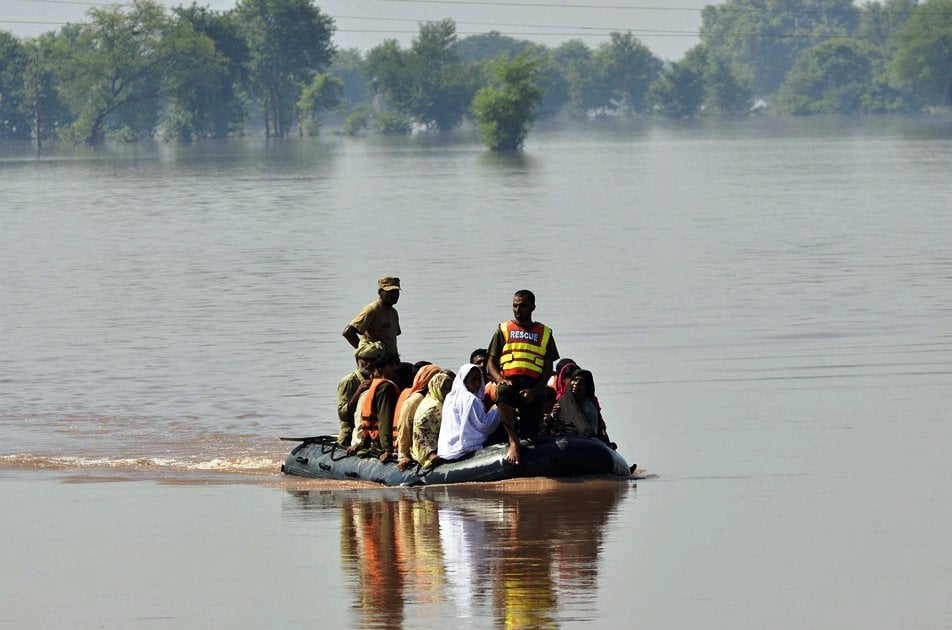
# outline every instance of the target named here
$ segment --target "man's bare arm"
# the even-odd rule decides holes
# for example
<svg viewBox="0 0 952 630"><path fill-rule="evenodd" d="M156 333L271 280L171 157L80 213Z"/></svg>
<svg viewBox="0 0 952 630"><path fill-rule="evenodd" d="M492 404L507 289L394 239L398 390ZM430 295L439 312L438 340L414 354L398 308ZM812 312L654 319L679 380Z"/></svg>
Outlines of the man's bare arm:
<svg viewBox="0 0 952 630"><path fill-rule="evenodd" d="M487 370L491 379L495 382L498 383L508 382L502 374L499 365L499 357L490 354L487 359Z"/></svg>
<svg viewBox="0 0 952 630"><path fill-rule="evenodd" d="M352 347L357 348L359 343L359 332L352 325L348 325L341 334L349 342Z"/></svg>

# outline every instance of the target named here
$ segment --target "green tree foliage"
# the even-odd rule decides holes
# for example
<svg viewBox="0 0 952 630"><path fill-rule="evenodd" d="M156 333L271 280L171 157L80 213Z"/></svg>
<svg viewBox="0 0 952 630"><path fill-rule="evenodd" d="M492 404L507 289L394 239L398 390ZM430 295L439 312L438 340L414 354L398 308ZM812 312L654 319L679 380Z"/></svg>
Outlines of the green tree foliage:
<svg viewBox="0 0 952 630"><path fill-rule="evenodd" d="M239 0L236 9L242 32L249 49L249 66L253 94L265 115L265 126L268 133L280 137L287 135L296 119L296 106L302 89L330 63L333 52L331 37L334 30L333 20L321 12L311 0Z"/></svg>
<svg viewBox="0 0 952 630"><path fill-rule="evenodd" d="M538 109L543 97L542 89L538 87L540 61L524 53L510 60L503 56L492 66L493 83L475 93L473 109L485 143L493 150L515 150L521 147L531 125L538 115Z"/></svg>
<svg viewBox="0 0 952 630"><path fill-rule="evenodd" d="M952 0L929 0L917 7L910 18L897 33L898 49L894 64L895 71L900 78L921 90L932 103L938 104L944 102L952 105Z"/></svg>
<svg viewBox="0 0 952 630"><path fill-rule="evenodd" d="M918 4L917 0L886 0L882 2L868 2L861 7L857 35L864 39L880 53L877 63L883 64L893 57L898 47L898 41L895 36L912 14Z"/></svg>
<svg viewBox="0 0 952 630"><path fill-rule="evenodd" d="M16 37L5 31L0 31L0 139L27 139L31 137L31 125L28 113L30 105L26 102L28 55L26 49Z"/></svg>
<svg viewBox="0 0 952 630"><path fill-rule="evenodd" d="M633 112L644 112L647 108L647 93L650 86L658 76L662 67L662 62L643 44L629 32L625 33L610 33L611 41L600 46L596 51L594 57L595 62L603 74L603 79L612 103L618 108L623 108Z"/></svg>
<svg viewBox="0 0 952 630"><path fill-rule="evenodd" d="M314 136L318 135L320 124L319 120L322 112L338 107L341 103L343 98L344 84L340 78L324 73L315 76L302 92L297 106L302 115L302 123L307 130L309 135Z"/></svg>
<svg viewBox="0 0 952 630"><path fill-rule="evenodd" d="M908 111L952 99L952 0L869 0L858 7L849 0L730 0L703 10L702 43L667 68L630 33L612 33L610 40L593 49L576 39L551 48L492 32L458 39L453 20L424 24L408 49L389 39L363 57L358 49L332 51L333 22L309 0L238 0L234 10L219 12L194 4L168 12L154 0L136 1L90 9L87 21L23 41L0 30L0 139L61 137L95 144L108 136L127 139L149 136L162 129L168 139L189 140L240 133L251 109L262 114L268 135L285 136L296 123L316 133L319 115L341 96L337 113L351 112L349 133L373 127L386 133L407 133L415 124L446 131L457 126L472 105L478 88L489 85L484 107L500 107L505 90L498 77L499 55L530 61L543 99L532 115L553 116L566 109L581 115L652 112L674 118L702 115L743 115L750 111L754 94L775 98L776 111L799 113Z"/></svg>
<svg viewBox="0 0 952 630"><path fill-rule="evenodd" d="M552 55L554 60L558 63L561 68L567 69L574 63L582 63L589 62L592 57L592 51L582 40L576 39L571 39L564 42L554 49Z"/></svg>
<svg viewBox="0 0 952 630"><path fill-rule="evenodd" d="M399 42L394 39L386 39L383 43L370 50L367 55L365 66L373 91L387 100L390 106L400 111L409 111L411 107L414 77L409 60L409 53L401 48Z"/></svg>
<svg viewBox="0 0 952 630"><path fill-rule="evenodd" d="M498 59L501 53L513 57L533 46L530 42L503 35L496 31L491 31L488 33L469 36L460 40L457 45L457 52L461 58L470 61L486 61Z"/></svg>
<svg viewBox="0 0 952 630"><path fill-rule="evenodd" d="M0 31L0 139L28 139L35 137L40 141L54 135L57 128L71 120L68 112L59 100L55 86L54 65L51 61L51 53L55 35L49 34L20 41L9 33Z"/></svg>
<svg viewBox="0 0 952 630"><path fill-rule="evenodd" d="M24 45L28 59L23 80L25 95L23 106L29 110L29 117L33 127L33 135L39 140L56 137L60 129L68 127L74 120L72 113L59 94L57 87L58 82L57 67L58 52L65 36L67 40L75 34L75 27L66 27L59 34L49 33L25 40Z"/></svg>
<svg viewBox="0 0 952 630"><path fill-rule="evenodd" d="M402 50L396 40L388 40L367 54L367 68L374 90L385 97L390 106L419 124L445 132L458 126L478 86L480 77L478 67L464 60L458 53L455 23L449 19L421 25L419 33L408 50Z"/></svg>
<svg viewBox="0 0 952 630"><path fill-rule="evenodd" d="M222 61L205 76L182 84L171 97L170 109L165 124L168 136L187 141L207 137L221 138L234 134L240 133L247 117L246 94L248 83L247 65L249 60L249 49L239 29L239 24L234 12L218 12L193 4L189 7L180 7L173 9L176 16L197 31L211 39Z"/></svg>
<svg viewBox="0 0 952 630"><path fill-rule="evenodd" d="M343 102L348 105L353 106L368 100L370 95L369 84L369 78L366 72L364 60L360 51L355 48L337 50L328 69L329 74L340 79L344 84L343 97Z"/></svg>
<svg viewBox="0 0 952 630"><path fill-rule="evenodd" d="M117 5L89 10L89 23L77 26L75 32L66 32L57 42L57 87L60 95L76 118L67 130L66 137L92 144L100 142L108 129L125 130L123 134L152 135L158 123L163 100L188 82L203 79L221 63L210 38L195 32L187 23L171 21L162 6L149 0L138 0L126 10Z"/></svg>
<svg viewBox="0 0 952 630"><path fill-rule="evenodd" d="M594 53L582 44L583 48L573 48L569 54L561 55L561 50L556 50L556 60L564 59L565 74L568 83L569 101L573 113L577 115L584 115L596 110L604 110L610 106L610 96L605 84L604 73L600 71L594 59Z"/></svg>
<svg viewBox="0 0 952 630"><path fill-rule="evenodd" d="M532 59L538 61L538 85L543 92L543 99L539 108L539 118L548 118L558 115L570 101L570 87L567 74L562 66L556 59L555 51L538 44L531 44L522 51ZM517 56L511 53L510 57Z"/></svg>
<svg viewBox="0 0 952 630"><path fill-rule="evenodd" d="M701 40L711 52L724 59L729 65L742 67L752 80L751 85L757 95L763 97L771 95L783 81L799 54L825 38L850 35L855 31L859 17L859 11L850 0L730 0L722 4L708 5L702 12Z"/></svg>
<svg viewBox="0 0 952 630"><path fill-rule="evenodd" d="M354 136L370 128L373 121L374 111L372 105L368 103L361 103L354 108L346 118L343 125L343 132L349 136Z"/></svg>
<svg viewBox="0 0 952 630"><path fill-rule="evenodd" d="M412 43L409 53L409 61L413 76L413 87L410 113L418 123L444 131L448 131L458 126L473 97L478 79L475 68L462 59L456 49L457 40L455 24L451 19L439 22L421 25L419 34Z"/></svg>
<svg viewBox="0 0 952 630"><path fill-rule="evenodd" d="M871 47L865 41L851 40L829 40L805 51L797 60L778 91L774 106L779 112L800 115L808 114L857 113L862 109L863 99L872 80L873 58Z"/></svg>
<svg viewBox="0 0 952 630"><path fill-rule="evenodd" d="M751 109L753 97L748 83L733 66L719 55L711 53L702 43L691 49L653 84L649 95L656 112L664 117L683 118L702 113L709 116L735 116L748 114Z"/></svg>
<svg viewBox="0 0 952 630"><path fill-rule="evenodd" d="M651 86L649 90L649 101L659 115L669 118L686 118L695 116L700 111L704 101L704 66L693 63L687 58L681 62L673 63L670 68L663 72Z"/></svg>
<svg viewBox="0 0 952 630"><path fill-rule="evenodd" d="M412 129L413 121L406 115L396 111L377 112L373 118L373 122L376 129L382 133L389 135L405 135L411 133Z"/></svg>
<svg viewBox="0 0 952 630"><path fill-rule="evenodd" d="M750 79L743 74L736 66L720 55L708 51L703 54L699 52L699 63L703 63L705 92L704 103L704 112L708 115L735 116L749 114L753 103L753 91L750 85Z"/></svg>
<svg viewBox="0 0 952 630"><path fill-rule="evenodd" d="M647 111L647 91L660 73L663 64L649 49L630 33L612 32L610 36L611 40L599 46L590 56L585 54L585 49L575 45L570 49L561 51L557 58L568 58L567 78L570 84L569 90L572 106L579 113L592 112L625 111L635 113Z"/></svg>
<svg viewBox="0 0 952 630"><path fill-rule="evenodd" d="M917 0L885 0L885 2L868 2L861 7L860 20L857 35L869 44L872 66L872 77L862 100L862 111L880 113L910 110L919 106L922 99L908 86L904 86L897 80L891 68L892 63L898 51L899 38L897 34L916 8Z"/></svg>

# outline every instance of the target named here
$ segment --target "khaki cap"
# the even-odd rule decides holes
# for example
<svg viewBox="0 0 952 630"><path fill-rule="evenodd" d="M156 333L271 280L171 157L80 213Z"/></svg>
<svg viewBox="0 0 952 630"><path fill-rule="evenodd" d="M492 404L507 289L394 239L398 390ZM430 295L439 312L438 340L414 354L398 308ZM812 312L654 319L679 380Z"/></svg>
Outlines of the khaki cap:
<svg viewBox="0 0 952 630"><path fill-rule="evenodd" d="M381 277L378 281L378 288L385 291L396 290L401 290L400 283L400 279L397 277L386 277Z"/></svg>
<svg viewBox="0 0 952 630"><path fill-rule="evenodd" d="M361 339L354 354L356 358L370 360L375 360L381 356L382 356L386 349L381 342L372 342L366 339Z"/></svg>

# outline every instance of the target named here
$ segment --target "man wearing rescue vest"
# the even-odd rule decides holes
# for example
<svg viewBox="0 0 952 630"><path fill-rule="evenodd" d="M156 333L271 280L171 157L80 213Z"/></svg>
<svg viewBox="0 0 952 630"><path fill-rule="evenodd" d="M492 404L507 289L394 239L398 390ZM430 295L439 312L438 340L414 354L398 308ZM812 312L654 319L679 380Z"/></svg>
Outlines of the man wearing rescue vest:
<svg viewBox="0 0 952 630"><path fill-rule="evenodd" d="M347 449L348 456L357 453L362 456L371 455L377 456L384 463L390 460L393 454L394 440L394 409L399 393L399 389L392 379L400 363L399 355L384 351L375 361L372 379L366 390L360 394L355 411L355 443Z"/></svg>
<svg viewBox="0 0 952 630"><path fill-rule="evenodd" d="M515 319L499 324L489 346L488 372L497 385L497 404L503 424L510 436L510 444L506 459L513 464L518 464L519 445L509 429L515 426L518 437L531 438L537 436L542 419L547 382L551 374L554 361L558 359L558 353L551 329L543 324L532 321L532 314L535 309L535 296L531 291L521 290L514 293L512 308ZM516 426L515 417L517 410L519 419Z"/></svg>

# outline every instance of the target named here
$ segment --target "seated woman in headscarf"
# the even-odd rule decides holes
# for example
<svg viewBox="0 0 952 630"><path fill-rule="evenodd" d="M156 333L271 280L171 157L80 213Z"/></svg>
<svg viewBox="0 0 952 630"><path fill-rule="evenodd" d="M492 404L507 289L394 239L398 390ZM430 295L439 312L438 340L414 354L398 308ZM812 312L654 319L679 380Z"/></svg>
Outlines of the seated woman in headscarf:
<svg viewBox="0 0 952 630"><path fill-rule="evenodd" d="M561 433L580 435L586 437L595 437L615 448L615 444L610 441L595 392L594 380L591 372L577 367L566 366L569 371L565 373L560 373L560 395L553 409L553 425L559 428Z"/></svg>
<svg viewBox="0 0 952 630"><path fill-rule="evenodd" d="M482 401L485 394L482 372L475 364L467 363L462 366L443 405L442 418L438 442L438 457L444 460L454 460L481 448L488 438L500 424L501 419L497 407L486 411ZM518 450L518 440L507 426L507 432L510 436L510 442L515 439Z"/></svg>
<svg viewBox="0 0 952 630"><path fill-rule="evenodd" d="M556 371L550 379L547 391L551 398L551 402L547 402L540 435L561 435L566 433L558 411L558 402L571 387L572 379L575 373L581 369L572 359L559 360Z"/></svg>
<svg viewBox="0 0 952 630"><path fill-rule="evenodd" d="M433 377L440 373L441 369L437 365L427 364L419 368L414 378L411 386L401 391L395 407L396 426L395 431L397 452L398 456L397 463L399 469L404 470L414 463L411 454L414 414L426 395L428 384Z"/></svg>
<svg viewBox="0 0 952 630"><path fill-rule="evenodd" d="M444 401L452 386L456 375L450 371L445 371L437 374L430 379L427 385L427 393L415 411L412 423L412 444L410 453L413 460L425 467L433 466L437 459L438 440L440 431Z"/></svg>
<svg viewBox="0 0 952 630"><path fill-rule="evenodd" d="M579 367L573 358L562 358L555 364L553 374L551 375L547 384L546 394L547 398L544 408L544 414L550 414L555 403L564 391L566 386L565 381L565 375Z"/></svg>

